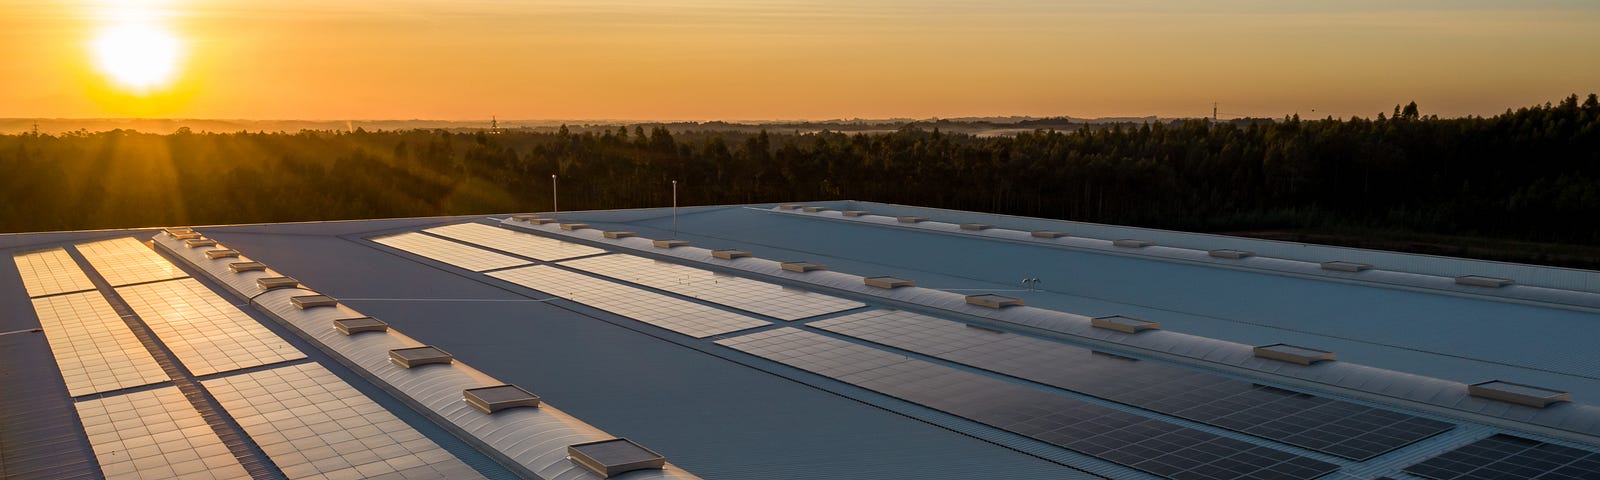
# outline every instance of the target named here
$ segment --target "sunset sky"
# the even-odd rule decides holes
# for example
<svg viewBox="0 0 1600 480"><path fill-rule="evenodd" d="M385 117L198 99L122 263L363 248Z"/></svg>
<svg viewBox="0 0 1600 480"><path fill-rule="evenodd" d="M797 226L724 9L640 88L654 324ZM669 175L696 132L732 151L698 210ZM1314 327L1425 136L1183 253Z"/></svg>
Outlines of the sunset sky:
<svg viewBox="0 0 1600 480"><path fill-rule="evenodd" d="M509 119L727 120L990 116L1204 116L1216 101L1225 116L1370 116L1415 99L1429 115L1490 114L1600 89L1600 1L1296 1L1274 0L1155 1L1001 0L982 2L935 0L688 1L618 0L421 0L0 1L0 117L160 117L272 119Z"/></svg>

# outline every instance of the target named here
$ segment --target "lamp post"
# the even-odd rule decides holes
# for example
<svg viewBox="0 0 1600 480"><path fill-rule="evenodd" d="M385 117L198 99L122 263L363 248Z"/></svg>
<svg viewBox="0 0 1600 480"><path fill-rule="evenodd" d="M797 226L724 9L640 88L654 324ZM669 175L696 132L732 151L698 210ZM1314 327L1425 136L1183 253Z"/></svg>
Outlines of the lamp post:
<svg viewBox="0 0 1600 480"><path fill-rule="evenodd" d="M672 218L673 238L677 239L678 235L677 220L677 180L672 180Z"/></svg>
<svg viewBox="0 0 1600 480"><path fill-rule="evenodd" d="M556 219L559 213L557 189L557 174L551 174L552 190L552 220Z"/></svg>

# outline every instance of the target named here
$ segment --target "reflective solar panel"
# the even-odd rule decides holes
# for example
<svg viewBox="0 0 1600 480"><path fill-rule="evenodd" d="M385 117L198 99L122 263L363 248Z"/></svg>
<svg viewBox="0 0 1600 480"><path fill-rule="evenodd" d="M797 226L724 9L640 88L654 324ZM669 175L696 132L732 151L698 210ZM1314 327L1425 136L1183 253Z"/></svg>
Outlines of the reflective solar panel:
<svg viewBox="0 0 1600 480"><path fill-rule="evenodd" d="M70 395L79 396L151 384L170 380L167 375L112 307L99 292L92 291L34 299L33 305Z"/></svg>
<svg viewBox="0 0 1600 480"><path fill-rule="evenodd" d="M96 287L78 266L65 249L59 247L46 250L16 254L14 260L28 295L32 297L90 290Z"/></svg>
<svg viewBox="0 0 1600 480"><path fill-rule="evenodd" d="M648 291L546 266L532 266L494 272L487 275L646 323L696 338L703 338L771 324L765 321Z"/></svg>
<svg viewBox="0 0 1600 480"><path fill-rule="evenodd" d="M811 326L865 340L1174 416L1354 460L1364 460L1449 430L1455 425L1401 413L1284 390L1162 364L1109 357L1090 350L1041 339L1012 334L997 335L968 328L963 324L903 311L877 310L812 323Z"/></svg>
<svg viewBox="0 0 1600 480"><path fill-rule="evenodd" d="M148 282L189 277L186 273L131 236L108 240L77 244L76 248L89 262L98 273L113 287Z"/></svg>
<svg viewBox="0 0 1600 480"><path fill-rule="evenodd" d="M313 478L370 478L388 475L394 478L483 478L477 472L320 365L305 363L202 381L205 387L283 472L290 479Z"/></svg>
<svg viewBox="0 0 1600 480"><path fill-rule="evenodd" d="M531 262L415 232L408 232L403 234L371 238L374 242L448 264L477 272L530 264Z"/></svg>
<svg viewBox="0 0 1600 480"><path fill-rule="evenodd" d="M466 223L426 229L426 232L539 260L549 261L603 253L607 252L601 249L512 230L476 223Z"/></svg>
<svg viewBox="0 0 1600 480"><path fill-rule="evenodd" d="M1315 478L1338 470L1337 465L1101 406L1034 388L791 328L782 328L719 340L719 344L945 412L1125 466L1173 479L1240 479Z"/></svg>
<svg viewBox="0 0 1600 480"><path fill-rule="evenodd" d="M784 288L778 285L745 278L719 274L706 270L629 255L616 254L565 261L562 265L755 313L790 321L862 307L862 303L816 293Z"/></svg>
<svg viewBox="0 0 1600 480"><path fill-rule="evenodd" d="M202 478L228 479L247 478L251 476L176 386L96 398L77 403L77 409L101 468L107 479Z"/></svg>
<svg viewBox="0 0 1600 480"><path fill-rule="evenodd" d="M226 300L191 278L177 281L153 283L118 288L117 292L192 374L199 376L304 358L304 354Z"/></svg>
<svg viewBox="0 0 1600 480"><path fill-rule="evenodd" d="M1566 480L1600 479L1600 452L1569 447L1503 434L1491 436L1402 469L1407 473L1435 480L1498 479Z"/></svg>

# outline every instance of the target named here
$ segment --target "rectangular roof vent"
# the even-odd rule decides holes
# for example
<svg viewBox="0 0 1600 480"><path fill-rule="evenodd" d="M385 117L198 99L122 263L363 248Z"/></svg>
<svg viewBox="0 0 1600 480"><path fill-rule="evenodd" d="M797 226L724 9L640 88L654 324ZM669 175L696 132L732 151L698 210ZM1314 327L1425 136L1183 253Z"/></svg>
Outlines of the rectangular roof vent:
<svg viewBox="0 0 1600 480"><path fill-rule="evenodd" d="M632 237L636 236L636 232L628 231L605 231L601 234L606 238L613 239L618 239Z"/></svg>
<svg viewBox="0 0 1600 480"><path fill-rule="evenodd" d="M1125 248L1145 248L1154 244L1150 241L1134 239L1117 239L1112 242L1114 246Z"/></svg>
<svg viewBox="0 0 1600 480"><path fill-rule="evenodd" d="M800 208L801 206L800 204L788 203L784 203L782 204L778 204L777 208L781 210L795 210Z"/></svg>
<svg viewBox="0 0 1600 480"><path fill-rule="evenodd" d="M582 223L563 223L559 224L559 228L563 230L571 231L575 230L591 228L590 224Z"/></svg>
<svg viewBox="0 0 1600 480"><path fill-rule="evenodd" d="M1460 276L1455 278L1455 283L1462 285L1495 288L1499 288L1515 284L1514 280L1501 278L1472 275Z"/></svg>
<svg viewBox="0 0 1600 480"><path fill-rule="evenodd" d="M729 260L748 257L752 256L751 252L734 249L726 249L722 250L716 250L712 252L713 257L720 259Z"/></svg>
<svg viewBox="0 0 1600 480"><path fill-rule="evenodd" d="M333 321L335 328L345 335L351 335L364 332L386 332L388 328L387 323L372 317L358 317L356 318L339 319Z"/></svg>
<svg viewBox="0 0 1600 480"><path fill-rule="evenodd" d="M655 247L668 249L690 245L689 242L685 240L677 240L653 240L652 243Z"/></svg>
<svg viewBox="0 0 1600 480"><path fill-rule="evenodd" d="M813 206L805 206L807 207L802 207L802 211L810 213L816 213L831 210L831 209L827 207Z"/></svg>
<svg viewBox="0 0 1600 480"><path fill-rule="evenodd" d="M890 289L904 287L915 286L916 281L889 276L880 276L876 277L867 277L863 279L865 285L879 288Z"/></svg>
<svg viewBox="0 0 1600 480"><path fill-rule="evenodd" d="M1322 361L1333 361L1337 359L1334 352L1280 343L1270 345L1254 347L1254 355L1257 357L1305 365L1309 365Z"/></svg>
<svg viewBox="0 0 1600 480"><path fill-rule="evenodd" d="M241 273L251 271L263 271L266 269L266 265L260 262L255 262L234 262L229 264L228 269L235 273Z"/></svg>
<svg viewBox="0 0 1600 480"><path fill-rule="evenodd" d="M290 277L281 276L279 277L268 277L258 278L256 281L257 286L263 290L268 290L280 288L297 288L299 284L297 280Z"/></svg>
<svg viewBox="0 0 1600 480"><path fill-rule="evenodd" d="M1111 330L1129 334L1133 334L1146 330L1155 330L1160 329L1160 324L1157 322L1119 315L1095 317L1090 320L1093 327Z"/></svg>
<svg viewBox="0 0 1600 480"><path fill-rule="evenodd" d="M410 348L394 349L389 351L389 356L391 361L405 368L412 368L429 364L449 364L453 362L453 357L445 351L432 346L423 346Z"/></svg>
<svg viewBox="0 0 1600 480"><path fill-rule="evenodd" d="M325 295L303 295L291 297L291 303L298 308L303 310L305 309L324 306L335 306L339 303L332 297Z"/></svg>
<svg viewBox="0 0 1600 480"><path fill-rule="evenodd" d="M918 223L926 220L926 218L917 216L899 216L896 220L900 223Z"/></svg>
<svg viewBox="0 0 1600 480"><path fill-rule="evenodd" d="M1469 395L1539 408L1543 408L1552 403L1571 401L1572 396L1570 392L1565 392L1516 383L1495 380L1468 386Z"/></svg>
<svg viewBox="0 0 1600 480"><path fill-rule="evenodd" d="M649 469L662 469L666 461L661 455L625 438L614 439L569 445L568 450L569 458L583 467L605 478L636 470Z"/></svg>
<svg viewBox="0 0 1600 480"><path fill-rule="evenodd" d="M1043 238L1051 239L1069 236L1067 233L1052 231L1031 231L1031 236L1035 238Z"/></svg>
<svg viewBox="0 0 1600 480"><path fill-rule="evenodd" d="M202 238L186 239L184 242L185 246L189 248L203 247L206 246L216 246L217 242L213 239Z"/></svg>
<svg viewBox="0 0 1600 480"><path fill-rule="evenodd" d="M1021 306L1025 303L1019 298L1008 297L995 294L982 294L980 295L970 295L965 297L965 303L989 308L998 309L1014 306Z"/></svg>
<svg viewBox="0 0 1600 480"><path fill-rule="evenodd" d="M521 407L532 407L537 408L540 404L540 397L517 386L508 384L496 386L466 389L463 390L463 397L466 402L487 414L491 414L502 409Z"/></svg>
<svg viewBox="0 0 1600 480"><path fill-rule="evenodd" d="M1238 260L1254 256L1255 252L1230 249L1216 249L1208 251L1209 256L1218 258Z"/></svg>
<svg viewBox="0 0 1600 480"><path fill-rule="evenodd" d="M514 221L522 221L539 225L556 222L554 219L531 214L520 214L511 216Z"/></svg>
<svg viewBox="0 0 1600 480"><path fill-rule="evenodd" d="M1373 265L1360 263L1344 261L1329 261L1320 263L1322 269L1327 270L1345 272L1359 272L1372 269Z"/></svg>
<svg viewBox="0 0 1600 480"><path fill-rule="evenodd" d="M184 234L195 233L193 229L189 227L170 227L166 228L163 228L162 231L169 236L175 236L180 234Z"/></svg>
<svg viewBox="0 0 1600 480"><path fill-rule="evenodd" d="M802 273L819 270L827 270L826 265L803 261L797 261L793 262L783 262L781 265L784 270L794 272Z"/></svg>
<svg viewBox="0 0 1600 480"><path fill-rule="evenodd" d="M992 225L977 223L963 223L959 225L962 230L979 231L988 229L993 227Z"/></svg>
<svg viewBox="0 0 1600 480"><path fill-rule="evenodd" d="M202 235L199 233L191 230L186 232L175 233L169 234L172 238L179 240L185 240L202 238Z"/></svg>
<svg viewBox="0 0 1600 480"><path fill-rule="evenodd" d="M225 249L220 249L218 250L210 250L205 252L207 259L232 258L236 258L241 254L237 250Z"/></svg>
<svg viewBox="0 0 1600 480"><path fill-rule="evenodd" d="M870 212L863 210L847 210L842 212L843 216L848 217L860 217L869 214Z"/></svg>

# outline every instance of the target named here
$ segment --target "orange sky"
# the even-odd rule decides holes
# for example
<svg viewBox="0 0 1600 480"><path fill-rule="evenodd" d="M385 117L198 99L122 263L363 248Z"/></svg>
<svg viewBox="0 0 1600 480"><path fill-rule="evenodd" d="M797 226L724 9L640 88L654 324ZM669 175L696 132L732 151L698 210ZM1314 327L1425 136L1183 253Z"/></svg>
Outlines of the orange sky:
<svg viewBox="0 0 1600 480"><path fill-rule="evenodd" d="M1413 99L1430 115L1491 114L1600 88L1600 1L1293 1L865 0L688 1L616 0L321 0L100 0L54 1L0 0L0 117L160 117L278 119L526 119L725 120L991 116L1202 116L1218 101L1223 115L1371 116ZM95 64L94 39L110 28L131 23L170 33L178 41L178 62L170 81L142 92L117 83Z"/></svg>

